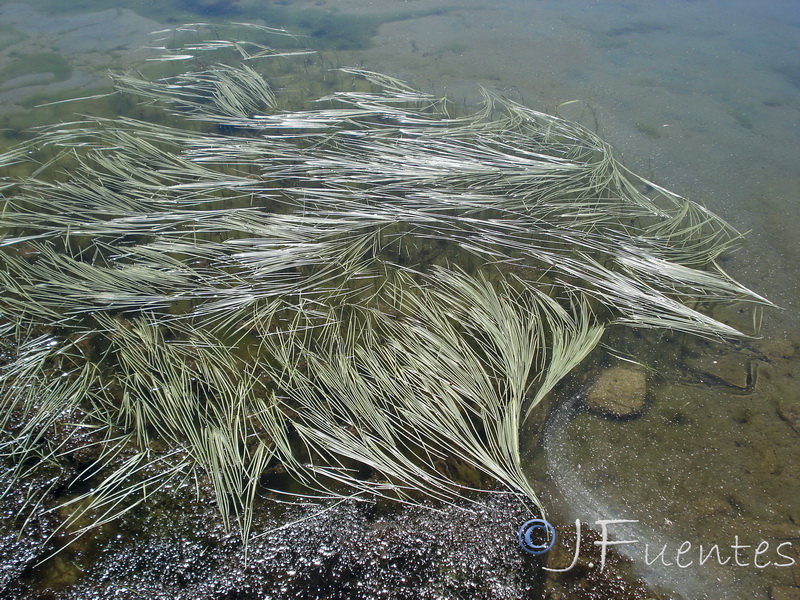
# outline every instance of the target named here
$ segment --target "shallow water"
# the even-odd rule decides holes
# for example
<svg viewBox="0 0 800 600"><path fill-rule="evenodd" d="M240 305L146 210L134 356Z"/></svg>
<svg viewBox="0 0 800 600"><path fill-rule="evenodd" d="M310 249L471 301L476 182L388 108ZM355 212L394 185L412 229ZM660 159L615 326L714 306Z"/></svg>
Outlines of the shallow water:
<svg viewBox="0 0 800 600"><path fill-rule="evenodd" d="M590 528L600 519L634 521L608 525L612 538L632 542L615 547L632 561L637 574L655 589L677 598L692 599L724 597L766 598L770 586L794 586L793 560L797 547L796 509L797 453L796 433L778 419L751 414L741 423L754 397L733 393L721 386L698 385L686 377L683 382L657 386L651 392L650 404L643 415L627 423L594 415L582 406L580 397L566 398L551 415L545 434L545 451L552 482L549 505L567 524L579 519Z"/></svg>
<svg viewBox="0 0 800 600"><path fill-rule="evenodd" d="M761 343L725 348L694 346L687 353L743 356L759 370L759 380L745 391L720 380L673 352L663 365L655 358L648 409L640 418L614 422L572 406L567 395L548 428L548 465L554 482L553 509L564 521L627 518L641 521L635 535L672 548L684 541L726 544L737 534L745 543L771 542L769 559L780 560L772 551L785 540L800 547L800 489L796 470L799 436L780 416L781 403L800 403L795 377L800 354L779 357L768 349L769 342L800 340L800 249L796 244L800 215L794 206L800 197L800 71L797 66L800 13L795 2L695 1L649 3L505 0L498 2L343 0L333 1L266 3L293 24L302 23L302 15L329 11L357 16L377 32L368 46L335 30L313 29L323 46L326 35L341 47L332 54L340 65L356 64L398 76L419 87L473 105L482 86L526 105L580 120L609 140L626 166L663 186L701 202L748 234L749 243L722 263L730 273L783 308L765 311ZM257 17L257 1L206 3L206 11L193 15L185 2L166 3L158 14L146 3L124 3L125 11L103 2L85 2L70 14L55 14L48 2L0 3L0 114L8 141L24 134L19 129L96 107L77 103L30 109L69 96L97 95L108 89L105 70L134 64L146 56L147 32L179 21ZM668 593L689 598L716 593L717 578L753 598L767 598L771 587L789 588L800 583L797 567L764 568L720 566L712 569L646 569L641 554L631 558L649 582Z"/></svg>

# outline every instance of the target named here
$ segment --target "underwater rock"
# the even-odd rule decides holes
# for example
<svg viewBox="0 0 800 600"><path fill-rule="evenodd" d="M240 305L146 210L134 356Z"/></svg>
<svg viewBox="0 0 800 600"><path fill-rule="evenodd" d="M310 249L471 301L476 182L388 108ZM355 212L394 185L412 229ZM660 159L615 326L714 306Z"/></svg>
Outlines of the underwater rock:
<svg viewBox="0 0 800 600"><path fill-rule="evenodd" d="M618 417L628 417L638 414L644 409L647 390L646 376L643 370L630 367L613 367L605 371L599 376L586 396L585 403L589 408L607 416Z"/></svg>
<svg viewBox="0 0 800 600"><path fill-rule="evenodd" d="M797 351L796 345L792 342L788 340L773 340L764 344L762 350L763 353L771 362L783 360L788 360L792 358L796 355Z"/></svg>
<svg viewBox="0 0 800 600"><path fill-rule="evenodd" d="M782 400L778 402L778 413L781 417L788 422L795 432L800 433L800 404L793 400Z"/></svg>
<svg viewBox="0 0 800 600"><path fill-rule="evenodd" d="M687 367L719 383L742 390L748 390L752 385L752 370L750 357L745 354L734 352L720 355L704 355L697 357L687 358L686 363Z"/></svg>
<svg viewBox="0 0 800 600"><path fill-rule="evenodd" d="M792 586L776 586L771 588L770 593L771 600L800 600L800 588Z"/></svg>
<svg viewBox="0 0 800 600"><path fill-rule="evenodd" d="M706 494L700 498L694 503L695 509L695 513L701 517L705 517L723 515L730 512L732 507L730 503L718 495L712 494Z"/></svg>
<svg viewBox="0 0 800 600"><path fill-rule="evenodd" d="M199 14L207 16L219 16L235 14L241 10L238 0L183 0L182 3L188 9L193 10Z"/></svg>

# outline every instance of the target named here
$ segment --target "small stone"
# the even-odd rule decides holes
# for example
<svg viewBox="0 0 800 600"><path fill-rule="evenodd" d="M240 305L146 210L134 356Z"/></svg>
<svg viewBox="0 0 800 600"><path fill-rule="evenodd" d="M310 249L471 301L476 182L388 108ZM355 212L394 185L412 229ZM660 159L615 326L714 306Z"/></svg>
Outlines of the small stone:
<svg viewBox="0 0 800 600"><path fill-rule="evenodd" d="M770 594L771 600L800 600L800 588L792 586L773 586L770 590Z"/></svg>
<svg viewBox="0 0 800 600"><path fill-rule="evenodd" d="M622 366L608 369L599 375L586 397L585 403L591 409L606 415L616 417L626 417L638 414L644 409L647 390L646 376L643 370L632 367Z"/></svg>
<svg viewBox="0 0 800 600"><path fill-rule="evenodd" d="M788 400L782 400L778 402L778 412L781 417L788 422L791 427L798 433L800 433L800 404L794 401Z"/></svg>

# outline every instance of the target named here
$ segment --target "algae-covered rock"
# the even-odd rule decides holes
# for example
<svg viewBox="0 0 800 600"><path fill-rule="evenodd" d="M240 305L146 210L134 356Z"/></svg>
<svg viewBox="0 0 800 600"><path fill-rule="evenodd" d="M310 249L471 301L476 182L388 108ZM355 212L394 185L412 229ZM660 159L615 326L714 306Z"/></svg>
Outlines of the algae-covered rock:
<svg viewBox="0 0 800 600"><path fill-rule="evenodd" d="M646 376L643 369L621 366L608 369L599 376L586 396L585 402L589 408L607 416L620 417L627 417L640 413L644 409L647 390Z"/></svg>
<svg viewBox="0 0 800 600"><path fill-rule="evenodd" d="M687 358L686 366L715 382L743 390L748 390L752 385L752 374L751 357L744 353L733 352L725 354L705 354L697 357Z"/></svg>
<svg viewBox="0 0 800 600"><path fill-rule="evenodd" d="M794 400L782 400L778 402L778 412L781 417L788 422L795 432L800 433L800 403Z"/></svg>
<svg viewBox="0 0 800 600"><path fill-rule="evenodd" d="M761 350L768 360L773 361L787 360L791 359L797 355L797 349L796 344L788 340L771 340L771 341L764 343Z"/></svg>

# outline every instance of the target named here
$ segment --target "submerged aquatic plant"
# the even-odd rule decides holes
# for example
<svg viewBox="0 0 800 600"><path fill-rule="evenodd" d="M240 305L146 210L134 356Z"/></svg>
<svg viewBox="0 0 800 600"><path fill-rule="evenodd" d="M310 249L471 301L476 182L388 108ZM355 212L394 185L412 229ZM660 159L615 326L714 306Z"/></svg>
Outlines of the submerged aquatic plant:
<svg viewBox="0 0 800 600"><path fill-rule="evenodd" d="M609 325L662 328L718 339L741 334L697 309L703 303L734 299L767 302L720 271L714 260L741 236L711 212L625 170L598 136L574 123L487 94L483 108L474 114L453 115L449 104L386 76L353 68L309 73L308 62L291 72L284 54L260 42L199 39L161 57L185 61L203 55L199 69L153 80L134 74L116 75L117 93L138 96L168 120L88 118L41 129L31 143L0 156L0 165L30 164L28 176L5 179L0 217L0 309L6 358L0 376L5 455L15 467L15 480L83 444L73 440L89 429L98 448L80 474L92 489L70 501L79 507L63 526L78 527L81 514L92 511L95 526L119 515L170 481L202 470L211 479L223 520L238 523L246 540L265 473L280 468L302 485L302 494L335 497L380 496L417 504L427 497L451 503L467 487L501 487L540 505L521 467L519 429L546 394L596 346ZM470 483L452 475L453 464L481 475ZM312 101L303 99L303 89L337 85ZM68 414L69 434L50 436ZM252 27L259 37L280 32Z"/></svg>

